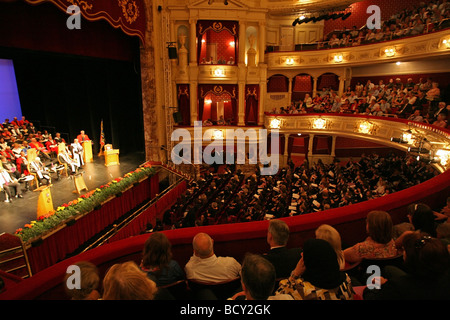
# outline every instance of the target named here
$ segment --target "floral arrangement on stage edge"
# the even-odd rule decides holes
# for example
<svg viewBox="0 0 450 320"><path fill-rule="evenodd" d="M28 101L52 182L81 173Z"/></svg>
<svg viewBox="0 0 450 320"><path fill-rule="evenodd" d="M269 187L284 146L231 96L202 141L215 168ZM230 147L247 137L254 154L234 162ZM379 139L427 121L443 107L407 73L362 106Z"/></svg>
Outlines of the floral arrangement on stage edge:
<svg viewBox="0 0 450 320"><path fill-rule="evenodd" d="M43 235L75 217L89 212L99 207L112 198L121 193L134 184L137 183L145 178L154 174L156 170L148 163L147 163L133 171L126 174L122 177L117 178L104 185L103 185L80 196L79 198L59 206L56 210L52 211L45 215L41 215L37 220L32 221L15 231L15 235L19 236L23 243Z"/></svg>

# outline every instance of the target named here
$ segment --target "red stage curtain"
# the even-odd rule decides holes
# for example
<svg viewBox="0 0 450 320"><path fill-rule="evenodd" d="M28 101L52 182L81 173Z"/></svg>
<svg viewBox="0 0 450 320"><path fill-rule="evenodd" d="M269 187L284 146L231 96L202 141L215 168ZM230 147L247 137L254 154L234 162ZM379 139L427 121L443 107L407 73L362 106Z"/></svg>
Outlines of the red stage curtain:
<svg viewBox="0 0 450 320"><path fill-rule="evenodd" d="M143 0L128 0L104 1L81 1L79 7L81 15L88 21L95 21L101 19L105 20L115 28L119 28L126 34L132 36L138 36L143 44L146 27L146 13L145 5ZM78 4L78 1L68 0L24 0L33 5L49 2L55 5L66 13L69 6Z"/></svg>
<svg viewBox="0 0 450 320"><path fill-rule="evenodd" d="M238 44L239 26L239 22L235 21L231 21L223 20L225 21L209 20L198 20L197 23L197 61L200 61L201 52L202 44L201 38L207 31L211 30L218 33L225 31L229 32L234 38L235 44ZM238 45L235 45L235 54L234 52L235 59L235 63L237 63L238 57Z"/></svg>
<svg viewBox="0 0 450 320"><path fill-rule="evenodd" d="M321 90L325 87L330 88L336 91L337 90L339 89L338 76L334 74L330 73L328 73L321 75L319 78L317 89L320 90Z"/></svg>
<svg viewBox="0 0 450 320"><path fill-rule="evenodd" d="M246 89L245 114L245 123L248 125L256 125L258 121L258 114L259 92L259 85L246 85Z"/></svg>
<svg viewBox="0 0 450 320"><path fill-rule="evenodd" d="M282 75L274 75L269 78L267 88L267 92L288 92L288 78Z"/></svg>
<svg viewBox="0 0 450 320"><path fill-rule="evenodd" d="M189 88L189 84L179 84L178 87L178 110L181 114L182 120L179 124L186 125L190 125L190 99Z"/></svg>

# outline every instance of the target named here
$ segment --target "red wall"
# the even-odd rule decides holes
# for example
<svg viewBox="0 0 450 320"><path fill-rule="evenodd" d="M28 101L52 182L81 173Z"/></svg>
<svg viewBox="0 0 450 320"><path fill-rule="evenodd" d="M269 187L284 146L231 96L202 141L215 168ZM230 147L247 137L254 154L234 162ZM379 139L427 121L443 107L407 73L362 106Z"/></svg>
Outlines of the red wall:
<svg viewBox="0 0 450 320"><path fill-rule="evenodd" d="M380 8L382 21L389 19L394 14L402 11L407 8L412 8L416 6L421 2L426 2L423 0L399 0L395 1L389 0L367 0L363 1L357 2L350 6L352 14L346 20L342 21L342 19L328 20L324 22L324 36L334 30L351 29L354 25L359 28L365 25L368 18L372 15L371 13L367 14L366 11L370 5L378 5Z"/></svg>

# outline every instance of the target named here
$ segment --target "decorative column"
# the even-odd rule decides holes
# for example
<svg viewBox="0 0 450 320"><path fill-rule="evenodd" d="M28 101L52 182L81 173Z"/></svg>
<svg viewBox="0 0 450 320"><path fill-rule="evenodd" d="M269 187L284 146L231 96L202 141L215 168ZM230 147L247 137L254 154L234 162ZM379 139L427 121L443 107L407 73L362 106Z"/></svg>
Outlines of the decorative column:
<svg viewBox="0 0 450 320"><path fill-rule="evenodd" d="M266 22L264 21L260 21L259 24L259 64L261 64L265 63L265 58L266 38Z"/></svg>
<svg viewBox="0 0 450 320"><path fill-rule="evenodd" d="M335 156L336 140L337 136L334 135L332 137L332 143L331 156L334 160Z"/></svg>
<svg viewBox="0 0 450 320"><path fill-rule="evenodd" d="M159 133L160 123L164 118L163 109L158 105L157 90L163 90L161 84L157 81L156 72L156 62L160 56L158 53L162 44L155 45L156 34L162 31L157 27L159 20L154 19L155 15L151 3L146 2L145 10L146 22L145 42L141 47L140 51L142 94L144 133L146 161L164 161L165 155L165 151L160 151L160 146L165 144L164 135Z"/></svg>
<svg viewBox="0 0 450 320"><path fill-rule="evenodd" d="M288 84L288 98L289 106L292 100L292 80L291 78L287 78L289 79Z"/></svg>
<svg viewBox="0 0 450 320"><path fill-rule="evenodd" d="M189 86L190 90L190 125L194 127L194 122L198 120L198 110L197 112L198 104L198 83L195 81L191 81Z"/></svg>
<svg viewBox="0 0 450 320"><path fill-rule="evenodd" d="M245 126L245 82L239 80L238 85L238 126Z"/></svg>
<svg viewBox="0 0 450 320"><path fill-rule="evenodd" d="M341 97L344 91L345 81L345 77L341 76L340 78L339 76L339 86L338 93L339 97Z"/></svg>
<svg viewBox="0 0 450 320"><path fill-rule="evenodd" d="M317 92L317 87L318 77L313 77L313 89L312 98L314 98L316 96Z"/></svg>
<svg viewBox="0 0 450 320"><path fill-rule="evenodd" d="M190 48L189 52L190 64L193 65L197 64L197 30L196 32L197 25L197 21L193 19L189 20L190 26L190 35L189 44Z"/></svg>
<svg viewBox="0 0 450 320"><path fill-rule="evenodd" d="M246 51L245 53L246 41L246 26L245 22L241 21L239 21L239 29L238 56L238 65L245 65L245 57Z"/></svg>
<svg viewBox="0 0 450 320"><path fill-rule="evenodd" d="M308 161L311 165L312 164L311 157L312 159L313 153L313 148L314 134L310 134L309 137L308 154Z"/></svg>
<svg viewBox="0 0 450 320"><path fill-rule="evenodd" d="M186 71L186 69L188 65L188 51L186 47L185 46L187 36L183 34L178 37L178 39L180 44L180 48L178 50L178 64L180 69L184 71Z"/></svg>
<svg viewBox="0 0 450 320"><path fill-rule="evenodd" d="M289 138L290 134L284 134L284 138L285 142L283 156L283 165L287 165L289 156L289 149L288 151L289 143Z"/></svg>

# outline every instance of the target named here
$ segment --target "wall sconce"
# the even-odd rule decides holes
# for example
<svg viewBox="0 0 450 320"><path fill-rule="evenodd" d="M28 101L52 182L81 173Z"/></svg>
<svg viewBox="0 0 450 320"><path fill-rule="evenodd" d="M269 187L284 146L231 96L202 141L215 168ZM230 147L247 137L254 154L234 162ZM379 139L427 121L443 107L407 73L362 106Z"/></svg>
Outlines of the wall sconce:
<svg viewBox="0 0 450 320"><path fill-rule="evenodd" d="M435 154L438 159L439 159L442 166L448 166L446 165L450 164L450 150L440 149L438 150L437 150Z"/></svg>
<svg viewBox="0 0 450 320"><path fill-rule="evenodd" d="M215 77L223 77L225 76L225 72L223 68L216 68L213 72Z"/></svg>
<svg viewBox="0 0 450 320"><path fill-rule="evenodd" d="M448 39L444 39L442 42L442 44L446 47L444 48L450 49L450 38Z"/></svg>
<svg viewBox="0 0 450 320"><path fill-rule="evenodd" d="M343 60L343 54L336 54L334 57L334 62L337 63L341 63Z"/></svg>
<svg viewBox="0 0 450 320"><path fill-rule="evenodd" d="M285 63L288 65L293 65L294 63L294 58L287 58Z"/></svg>
<svg viewBox="0 0 450 320"><path fill-rule="evenodd" d="M213 135L214 139L218 140L216 139L223 139L224 137L224 135L223 130L214 130L214 131Z"/></svg>
<svg viewBox="0 0 450 320"><path fill-rule="evenodd" d="M391 57L395 56L396 52L395 48L393 47L388 47L390 48L386 48L384 51L384 52L387 57Z"/></svg>
<svg viewBox="0 0 450 320"><path fill-rule="evenodd" d="M229 41L229 45L232 47L236 46L235 45L235 41L231 41L230 43Z"/></svg>
<svg viewBox="0 0 450 320"><path fill-rule="evenodd" d="M369 121L365 120L361 122L357 128L357 130L359 133L368 134L374 134L376 130L377 127Z"/></svg>
<svg viewBox="0 0 450 320"><path fill-rule="evenodd" d="M270 121L270 128L275 129L280 129L282 121L280 120L275 118Z"/></svg>
<svg viewBox="0 0 450 320"><path fill-rule="evenodd" d="M410 130L405 131L402 135L402 139L407 142L406 143L410 144L414 144L415 141L415 137Z"/></svg>
<svg viewBox="0 0 450 320"><path fill-rule="evenodd" d="M318 118L313 120L311 125L312 129L317 129L321 130L326 129L330 127L331 123L329 120L324 119L320 117Z"/></svg>
<svg viewBox="0 0 450 320"><path fill-rule="evenodd" d="M204 102L207 104L211 104L212 102L212 100L210 99L206 99Z"/></svg>

